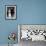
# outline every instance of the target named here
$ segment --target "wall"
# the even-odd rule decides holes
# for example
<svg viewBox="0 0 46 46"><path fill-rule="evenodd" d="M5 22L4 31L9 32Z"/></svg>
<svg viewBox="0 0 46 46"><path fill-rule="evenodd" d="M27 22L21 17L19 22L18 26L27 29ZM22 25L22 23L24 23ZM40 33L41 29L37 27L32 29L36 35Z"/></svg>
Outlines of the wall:
<svg viewBox="0 0 46 46"><path fill-rule="evenodd" d="M7 35L8 37L9 32L12 32L10 31L14 32L14 30L17 34L18 30L17 28L18 24L46 24L46 0L0 0L0 44L7 44L8 42ZM5 5L9 5L10 4L16 4L17 8L17 19L15 20L5 20ZM17 44L17 39L16 42Z"/></svg>

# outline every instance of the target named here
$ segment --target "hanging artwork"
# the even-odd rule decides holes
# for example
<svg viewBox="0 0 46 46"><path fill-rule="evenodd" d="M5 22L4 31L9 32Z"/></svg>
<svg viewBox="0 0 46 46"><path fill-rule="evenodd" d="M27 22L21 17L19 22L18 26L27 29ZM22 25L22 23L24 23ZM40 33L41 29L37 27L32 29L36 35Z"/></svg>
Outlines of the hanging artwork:
<svg viewBox="0 0 46 46"><path fill-rule="evenodd" d="M16 18L16 5L6 5L5 8L6 12L5 10L5 18L11 20L15 20Z"/></svg>

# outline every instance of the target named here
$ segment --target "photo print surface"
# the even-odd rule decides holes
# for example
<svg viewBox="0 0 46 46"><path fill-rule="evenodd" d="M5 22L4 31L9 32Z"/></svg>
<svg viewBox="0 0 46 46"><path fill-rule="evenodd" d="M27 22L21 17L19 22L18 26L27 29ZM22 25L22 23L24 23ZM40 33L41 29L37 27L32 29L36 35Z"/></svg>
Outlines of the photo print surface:
<svg viewBox="0 0 46 46"><path fill-rule="evenodd" d="M6 5L6 14L5 12L6 16L6 19L14 19L12 20L16 19L16 5Z"/></svg>

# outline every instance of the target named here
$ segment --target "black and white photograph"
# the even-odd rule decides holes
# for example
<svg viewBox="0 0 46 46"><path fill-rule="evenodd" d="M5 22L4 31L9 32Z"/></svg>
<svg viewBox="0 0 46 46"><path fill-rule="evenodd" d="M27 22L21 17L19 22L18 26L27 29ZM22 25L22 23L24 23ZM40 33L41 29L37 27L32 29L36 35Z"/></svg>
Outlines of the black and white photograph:
<svg viewBox="0 0 46 46"><path fill-rule="evenodd" d="M7 19L14 20L16 19L16 5L6 5L5 8L6 6L5 11L6 9L5 15L6 20Z"/></svg>

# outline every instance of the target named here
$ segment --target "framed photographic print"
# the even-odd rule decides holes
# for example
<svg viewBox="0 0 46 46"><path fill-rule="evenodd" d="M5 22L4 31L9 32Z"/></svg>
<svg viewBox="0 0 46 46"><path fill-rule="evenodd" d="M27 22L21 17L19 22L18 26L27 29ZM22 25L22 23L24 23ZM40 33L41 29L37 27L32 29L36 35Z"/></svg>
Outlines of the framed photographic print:
<svg viewBox="0 0 46 46"><path fill-rule="evenodd" d="M16 18L16 5L5 5L5 19L11 20L15 20Z"/></svg>

